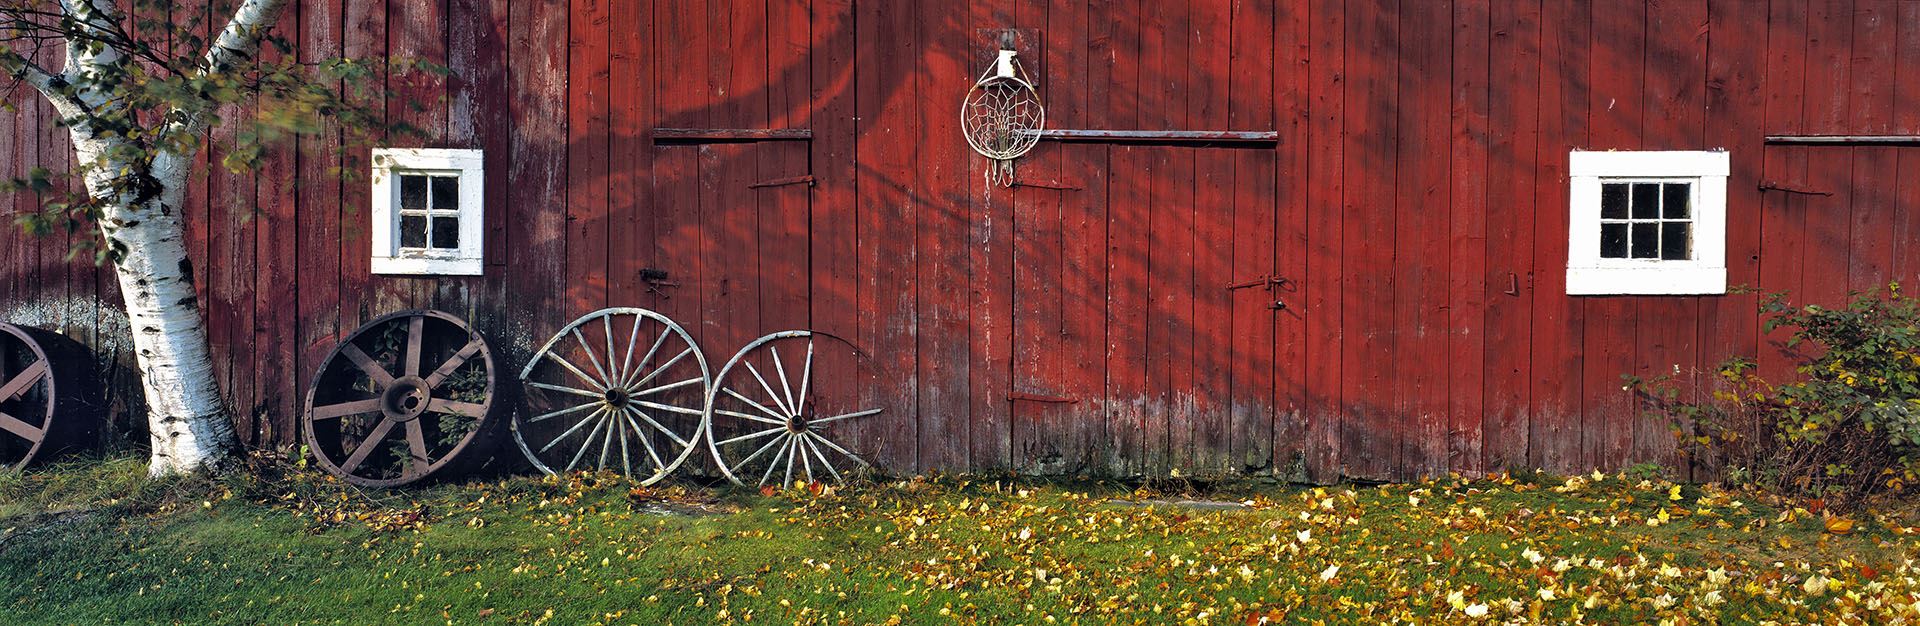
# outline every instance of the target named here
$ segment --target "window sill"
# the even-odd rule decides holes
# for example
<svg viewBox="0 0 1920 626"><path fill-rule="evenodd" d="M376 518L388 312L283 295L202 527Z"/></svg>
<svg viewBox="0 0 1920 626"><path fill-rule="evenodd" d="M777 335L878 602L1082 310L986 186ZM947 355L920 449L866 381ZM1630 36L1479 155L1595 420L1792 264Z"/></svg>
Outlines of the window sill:
<svg viewBox="0 0 1920 626"><path fill-rule="evenodd" d="M1726 268L1691 265L1670 266L1651 265L1643 267L1570 267L1567 271L1566 290L1568 295L1721 295L1726 293Z"/></svg>
<svg viewBox="0 0 1920 626"><path fill-rule="evenodd" d="M483 275L483 260L478 258L463 259L459 258L374 257L371 263L371 272L375 274L390 275L437 275L476 276Z"/></svg>

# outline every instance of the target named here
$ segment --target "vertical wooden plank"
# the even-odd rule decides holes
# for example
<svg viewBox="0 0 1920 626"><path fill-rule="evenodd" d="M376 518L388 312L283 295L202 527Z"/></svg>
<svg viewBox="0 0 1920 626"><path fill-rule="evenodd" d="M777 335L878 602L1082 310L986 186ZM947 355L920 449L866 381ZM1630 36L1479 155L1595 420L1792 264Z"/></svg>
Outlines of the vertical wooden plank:
<svg viewBox="0 0 1920 626"><path fill-rule="evenodd" d="M758 174L757 151L752 144L700 145L700 199L702 228L708 235L701 250L702 279L697 294L703 310L703 323L695 337L714 354L730 354L754 339L759 322L759 253L757 233L761 211L752 186ZM727 128L765 128L768 123L765 87L767 24L757 12L762 4L740 0L715 0L709 3L709 29L713 40L701 52L709 56L706 100L713 109L712 125Z"/></svg>
<svg viewBox="0 0 1920 626"><path fill-rule="evenodd" d="M1482 464L1488 471L1514 471L1529 467L1529 429L1532 417L1532 370L1529 350L1534 336L1531 305L1536 296L1536 273L1557 273L1556 267L1535 267L1533 258L1534 230L1523 226L1536 219L1533 203L1535 186L1534 169L1542 111L1534 98L1541 88L1541 17L1539 3L1494 2L1491 7L1492 21L1487 57L1501 60L1498 71L1491 71L1489 100L1486 133L1489 148L1481 157L1487 161L1486 194L1486 272L1483 278L1484 362L1482 420Z"/></svg>
<svg viewBox="0 0 1920 626"><path fill-rule="evenodd" d="M1471 475L1483 473L1485 399L1488 287L1489 212L1488 189L1491 136L1489 131L1491 91L1490 55L1492 19L1490 1L1458 0L1453 8L1452 66L1451 175L1448 261L1448 304L1445 310L1449 327L1447 351L1447 468ZM1502 57L1503 68L1511 58Z"/></svg>
<svg viewBox="0 0 1920 626"><path fill-rule="evenodd" d="M1011 391L1016 395L1008 398L1014 469L1029 473L1056 473L1061 462L1058 422L1065 412L1059 403L1016 399L1021 394L1050 397L1063 397L1060 342L1064 261L1064 246L1061 210L1063 190L1027 186L1014 191L1012 232L1013 306L1011 353ZM1027 47L1021 62L1045 90L1041 95L1056 94L1056 99L1045 99L1050 119L1059 111L1059 101L1071 88L1065 78L1057 84L1043 73L1063 45L1049 41L1047 8L1029 0L1018 4L1015 16L1018 24L1041 32L1041 38L1023 40ZM1038 146L1017 162L1017 175L1025 182L1057 180L1062 176L1058 146Z"/></svg>
<svg viewBox="0 0 1920 626"><path fill-rule="evenodd" d="M255 316L246 352L252 353L256 375L256 402L250 409L261 417L260 446L277 447L294 440L297 429L294 418L302 385L295 381L294 358L300 298L298 260L299 215L296 203L298 176L295 147L284 142L268 146L253 174L257 184L256 261L252 292ZM292 39L299 33L299 11L285 11L273 32ZM281 62L287 54L270 45L262 47L262 58L269 63Z"/></svg>
<svg viewBox="0 0 1920 626"><path fill-rule="evenodd" d="M1255 24L1248 59L1271 59L1272 101L1257 96L1247 99L1249 110L1234 109L1250 127L1267 121L1285 138L1269 162L1273 168L1245 185L1235 203L1268 201L1275 204L1272 243L1275 272L1288 279L1274 294L1286 308L1274 314L1273 355L1269 367L1273 402L1270 459L1252 458L1262 451L1256 446L1239 449L1248 467L1265 461L1271 474L1293 481L1306 481L1307 398L1305 385L1305 334L1308 311L1304 310L1301 286L1306 277L1309 240L1308 227L1309 206L1305 192L1309 151L1308 130L1310 111L1310 8L1303 2L1274 8L1272 42L1267 45L1259 35L1265 24ZM1262 153L1251 151L1240 153L1235 174L1256 170Z"/></svg>
<svg viewBox="0 0 1920 626"><path fill-rule="evenodd" d="M755 193L760 209L760 329L764 332L809 327L808 297L810 290L807 253L807 227L810 184L759 188ZM795 3L768 3L766 16L765 75L767 94L767 125L771 128L810 128L809 82L811 35L806 6ZM759 181L779 180L808 174L806 146L787 141L758 147Z"/></svg>
<svg viewBox="0 0 1920 626"><path fill-rule="evenodd" d="M1762 139L1750 130L1764 127L1764 67L1767 41L1766 22L1747 13L1740 5L1718 0L1708 3L1708 43L1705 145L1726 147L1730 151L1731 181L1761 181L1764 155ZM1718 365L1733 357L1755 358L1757 350L1756 297L1751 293L1730 293L1724 296L1703 298L1700 304L1700 331L1698 365L1703 368L1702 389L1710 392L1725 389L1715 374ZM1763 193L1742 183L1728 186L1727 209L1727 257L1729 286L1758 286ZM1695 461L1693 480L1708 480Z"/></svg>
<svg viewBox="0 0 1920 626"><path fill-rule="evenodd" d="M1303 313L1306 317L1303 384L1308 394L1305 414L1307 479L1327 484L1339 480L1344 474L1343 436L1347 420L1342 371L1345 329L1341 280L1345 275L1343 230L1347 209L1344 185L1346 48L1345 42L1347 2L1324 0L1309 5L1308 94L1310 108L1306 131L1308 150L1304 182L1307 217Z"/></svg>
<svg viewBox="0 0 1920 626"><path fill-rule="evenodd" d="M971 276L969 370L971 394L971 425L969 439L969 467L976 471L1002 469L1011 463L1012 444L1009 417L1011 384L1013 295L1012 236L1015 228L1012 204L1018 191L988 185L984 180L989 161L979 156L969 156L969 271ZM972 50L969 63L986 62L994 52L998 36L982 34L983 29L997 30L1019 27L1012 0L975 0L970 3L968 17Z"/></svg>
<svg viewBox="0 0 1920 626"><path fill-rule="evenodd" d="M1537 105L1541 114L1539 138L1533 158L1535 186L1532 205L1534 277L1531 357L1533 410L1529 438L1530 465L1567 473L1581 467L1582 434L1584 430L1582 365L1586 300L1566 296L1564 267L1567 256L1568 213L1564 208L1569 196L1565 183L1568 150L1588 144L1590 79L1588 60L1590 43L1599 40L1588 17L1594 3L1584 0L1571 3L1543 2L1541 18L1541 79Z"/></svg>
<svg viewBox="0 0 1920 626"><path fill-rule="evenodd" d="M1305 8L1235 3L1226 26L1231 32L1231 58L1225 69L1227 102L1224 129L1276 129L1284 135L1276 150L1231 150L1224 154L1233 175L1225 199L1233 219L1223 236L1233 242L1226 274L1202 277L1201 294L1222 293L1230 325L1223 336L1208 340L1227 362L1231 392L1221 450L1229 471L1275 473L1277 459L1291 466L1299 453L1298 385L1300 310L1270 308L1277 302L1297 308L1304 201L1298 193L1282 199L1277 189L1279 177L1297 175L1306 146L1299 128L1304 107L1302 65L1297 62ZM1260 274L1284 277L1289 281L1279 286L1226 291L1223 284L1253 278ZM1292 359L1282 359L1282 350L1291 350ZM1285 246L1284 261L1277 249Z"/></svg>
<svg viewBox="0 0 1920 626"><path fill-rule="evenodd" d="M1894 253L1891 271L1896 280L1911 282L1920 277L1920 155L1909 149L1897 151L1896 197L1894 201ZM1894 81L1895 101L1894 132L1908 134L1920 132L1920 82L1920 49L1920 3L1901 3L1897 8L1897 64Z"/></svg>
<svg viewBox="0 0 1920 626"><path fill-rule="evenodd" d="M1764 124L1769 131L1795 134L1807 132L1803 114L1807 95L1805 90L1808 44L1808 3L1804 0L1776 0L1771 3L1768 24ZM1758 279L1761 290L1768 292L1785 291L1798 294L1803 272L1807 196L1771 191L1763 196L1761 220L1761 260ZM1804 147L1772 146L1764 148L1763 180L1779 180L1806 184L1808 152ZM1793 373L1795 364L1784 344L1790 335L1785 329L1762 335L1763 346L1757 360L1760 375L1770 380L1784 380Z"/></svg>
<svg viewBox="0 0 1920 626"><path fill-rule="evenodd" d="M1107 204L1106 315L1106 383L1105 400L1112 454L1109 467L1114 474L1139 475L1149 472L1145 450L1149 443L1147 328L1149 233L1147 150L1136 146L1114 146L1108 150ZM1140 128L1146 90L1141 89L1142 59L1141 4L1140 0L1116 0L1101 11L1096 27L1108 45L1103 58L1110 72L1107 85L1106 121L1115 128Z"/></svg>
<svg viewBox="0 0 1920 626"><path fill-rule="evenodd" d="M1398 86L1396 166L1392 265L1395 399L1402 438L1401 457L1396 476L1409 478L1444 474L1448 469L1449 423L1448 411L1449 329L1448 263L1450 213L1436 208L1448 206L1449 183L1451 86L1449 82L1451 2L1437 1L1403 3L1399 17Z"/></svg>
<svg viewBox="0 0 1920 626"><path fill-rule="evenodd" d="M565 265L562 279L549 290L559 292L565 317L582 315L606 306L610 223L609 200L611 167L610 160L611 54L608 31L611 8L604 0L571 0L565 25L568 44L564 51L568 78L564 84L566 109Z"/></svg>
<svg viewBox="0 0 1920 626"><path fill-rule="evenodd" d="M702 251L713 236L702 223L701 164L703 146L660 145L653 147L653 191L656 209L649 218L654 236L651 254L663 284L652 287L658 294L653 308L695 334L705 327L701 290L709 285ZM655 5L655 31L676 36L654 38L652 95L659 125L669 127L712 127L713 110L709 105L709 15L705 2L668 2ZM738 347L717 346L705 341L700 345L712 368L728 359Z"/></svg>
<svg viewBox="0 0 1920 626"><path fill-rule="evenodd" d="M1150 150L1150 163L1143 175L1149 177L1149 267L1146 276L1149 298L1148 360L1150 391L1146 455L1150 473L1192 469L1193 429L1196 419L1196 399L1191 392L1195 376L1192 345L1193 339L1194 250L1193 225L1194 154L1192 148L1166 148ZM1142 37L1142 76L1140 82L1148 92L1143 122L1149 129L1175 129L1187 127L1190 111L1188 78L1190 5L1158 2L1149 8Z"/></svg>
<svg viewBox="0 0 1920 626"><path fill-rule="evenodd" d="M1365 132L1347 134L1342 175L1346 192L1343 208L1349 219L1342 232L1343 274L1338 285L1342 302L1342 409L1341 450L1347 475L1366 479L1392 479L1399 465L1403 426L1394 400L1398 355L1395 351L1395 250L1380 243L1394 240L1394 194L1397 169L1393 151L1386 148L1402 141L1397 112L1400 105L1398 1L1388 0L1384 10L1371 5L1352 5L1345 23L1346 68L1346 125Z"/></svg>
<svg viewBox="0 0 1920 626"><path fill-rule="evenodd" d="M817 182L807 229L811 240L810 271L813 281L810 303L812 328L858 342L863 341L858 324L859 291L857 242L860 208L856 194L856 139L858 131L855 80L862 59L872 59L872 47L856 42L855 16L851 0L815 0L811 14L810 99L813 103L814 140L809 144L811 165ZM829 353L817 368L820 397L856 398L867 381L859 379L859 366L850 357ZM944 467L963 468L967 444L967 407L947 407L952 413L945 424L959 433L944 443L961 461ZM894 426L906 424L915 416L896 406L874 421ZM871 351L872 345L861 345L861 349Z"/></svg>
<svg viewBox="0 0 1920 626"><path fill-rule="evenodd" d="M1863 146L1852 150L1851 195L1847 288L1855 292L1887 287L1893 260L1895 197L1899 147ZM1856 134L1890 134L1895 108L1896 35L1897 3L1890 0L1858 0L1853 16L1850 66L1851 86L1848 132Z"/></svg>
<svg viewBox="0 0 1920 626"><path fill-rule="evenodd" d="M259 444L261 416L255 411L255 352L247 347L253 342L256 245L259 210L254 177L250 172L236 172L224 165L225 157L233 150L243 124L230 123L213 126L207 151L211 166L208 188L210 263L200 269L207 274L213 299L207 311L215 368L223 383L227 408L232 411L241 445L254 446ZM249 120L258 112L253 96L220 108L218 115L223 120ZM225 22L224 8L210 2L210 24Z"/></svg>
<svg viewBox="0 0 1920 626"><path fill-rule="evenodd" d="M1856 193L1851 184L1854 161L1861 149L1839 147L1816 150L1808 162L1807 183L1817 189L1832 191L1832 195L1806 198L1804 262L1800 290L1793 295L1796 303L1840 304L1847 297L1852 214ZM1852 124L1854 58L1852 45L1856 3L1852 0L1814 0L1810 6L1807 41L1807 63L1810 69L1805 76L1803 115L1806 132L1817 134L1846 134Z"/></svg>
<svg viewBox="0 0 1920 626"><path fill-rule="evenodd" d="M510 6L508 32L508 117L512 135L507 173L510 232L506 255L511 271L506 288L516 296L503 303L512 311L513 327L526 334L515 338L533 345L569 321L567 304L558 296L556 286L565 280L566 247L567 131L567 111L552 104L565 101L569 70L565 45L568 29L567 4L562 0L515 0Z"/></svg>
<svg viewBox="0 0 1920 626"><path fill-rule="evenodd" d="M649 290L641 271L659 266L653 243L659 236L655 229L654 150L649 133L657 118L654 102L658 59L654 54L658 31L654 4L646 2L614 3L610 9L609 42L611 88L609 92L609 259L607 265L608 303L613 306L638 306L657 309L661 295ZM800 20L797 27L804 32L808 24ZM806 68L797 69L804 81ZM798 219L805 220L804 205Z"/></svg>
<svg viewBox="0 0 1920 626"><path fill-rule="evenodd" d="M1271 367L1259 375L1250 369L1240 381L1233 379L1236 352L1246 350L1270 355L1272 318L1277 313L1262 306L1239 310L1226 284L1248 274L1273 273L1271 253L1245 266L1236 264L1239 240L1234 231L1240 220L1234 191L1244 184L1237 176L1233 151L1202 147L1193 156L1192 218L1193 236L1191 339L1187 342L1193 363L1192 408L1193 453L1191 463L1197 472L1212 474L1243 471L1233 452L1234 439L1257 440L1264 449L1271 434ZM1234 34L1230 2L1209 0L1192 3L1187 80L1190 107L1186 128L1229 128L1232 110L1230 81L1233 75ZM1263 413L1252 432L1236 431L1235 411L1240 393L1238 382L1252 388ZM1234 334L1236 316L1263 315L1265 330L1252 337ZM1271 203L1249 211L1264 214L1263 224L1252 225L1272 240ZM1271 74L1270 64L1248 73ZM1251 21L1271 23L1271 18L1263 17ZM1256 92L1268 98L1270 87Z"/></svg>
<svg viewBox="0 0 1920 626"><path fill-rule="evenodd" d="M1706 34L1708 11L1706 0L1684 0L1649 5L1646 23L1645 79L1642 132L1645 149L1694 150L1704 149L1708 42ZM1646 379L1662 375L1679 377L1683 393L1690 394L1697 384L1699 297L1637 297L1638 326L1634 375ZM1674 448L1671 425L1664 419L1642 415L1638 405L1627 417L1633 440L1626 463L1658 462L1669 467L1681 467Z"/></svg>
<svg viewBox="0 0 1920 626"><path fill-rule="evenodd" d="M884 468L915 468L918 437L916 350L917 324L914 166L918 149L910 134L919 103L913 75L920 57L916 6L904 5L856 5L860 57L874 62L856 67L856 111L862 126L856 148L862 166L856 197L860 207L858 239L861 285L859 307L862 343L877 360L878 369L867 378L862 392L869 406L880 406L909 420L863 422L854 437ZM1010 443L1003 418L990 440L997 442L994 467L1004 467ZM1002 357L999 384L1005 386L1007 362ZM974 444L979 444L982 424L976 419ZM999 414L1005 415L1004 397L997 397ZM975 411L982 405L976 397Z"/></svg>
<svg viewBox="0 0 1920 626"><path fill-rule="evenodd" d="M1621 376L1632 371L1637 343L1636 298L1628 297L1585 297L1584 361L1580 370L1584 389L1583 407L1586 418L1582 431L1584 467L1615 468L1624 463L1631 452L1636 406L1631 395L1623 387ZM1638 149L1642 147L1647 34L1646 5L1596 7L1590 14L1594 30L1589 69L1593 89L1590 102L1592 125L1590 149Z"/></svg>
<svg viewBox="0 0 1920 626"><path fill-rule="evenodd" d="M1061 323L1061 392L1077 402L1059 408L1055 416L1063 471L1082 473L1105 467L1100 455L1109 434L1100 399L1105 387L1106 303L1106 211L1107 147L1083 144L1058 145L1056 170L1064 184L1082 187L1062 193L1061 215L1064 256ZM1049 118L1058 110L1063 123L1089 128L1105 128L1105 104L1110 96L1111 67L1095 57L1109 50L1110 42L1095 42L1096 8L1082 0L1055 0L1050 3L1046 39L1049 44L1045 67L1063 88L1049 90Z"/></svg>
<svg viewBox="0 0 1920 626"><path fill-rule="evenodd" d="M341 324L342 242L345 232L364 212L343 211L343 184L339 171L343 164L340 128L330 120L323 118L320 132L299 139L296 146L298 162L294 202L298 216L296 270L299 292L299 311L293 356L292 383L298 391L293 401L298 407L316 368L331 349ZM338 3L317 0L299 3L297 14L299 22L297 53L301 62L311 64L342 56L343 12ZM299 432L289 429L284 436L298 441ZM332 81L333 88L341 88L339 81Z"/></svg>
<svg viewBox="0 0 1920 626"><path fill-rule="evenodd" d="M969 274L969 193L981 181L969 173L968 165L975 156L960 137L959 120L952 113L954 98L978 76L979 65L967 16L953 15L922 15L917 24L920 39L930 47L922 54L923 70L915 73L915 88L927 96L916 111L922 155L915 179L921 201L917 208L918 286L917 402L918 414L917 468L921 470L967 468L970 451L971 371L969 325L972 278Z"/></svg>

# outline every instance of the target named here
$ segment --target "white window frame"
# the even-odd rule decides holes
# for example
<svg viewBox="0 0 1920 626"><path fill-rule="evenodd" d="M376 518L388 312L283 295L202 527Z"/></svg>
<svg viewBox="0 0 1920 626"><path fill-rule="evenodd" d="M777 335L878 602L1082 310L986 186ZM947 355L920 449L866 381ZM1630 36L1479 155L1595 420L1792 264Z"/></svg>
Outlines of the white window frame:
<svg viewBox="0 0 1920 626"><path fill-rule="evenodd" d="M1727 151L1573 151L1569 154L1570 220L1566 287L1568 295L1697 295L1726 293L1726 185L1731 165ZM1691 259L1680 260L1602 258L1600 248L1602 184L1608 182L1691 182L1692 232Z"/></svg>
<svg viewBox="0 0 1920 626"><path fill-rule="evenodd" d="M372 272L376 274L409 275L482 275L484 267L484 183L482 151L477 149L430 149L374 148L371 155ZM458 175L459 247L448 250L401 249L398 239L400 219L399 185L395 184L397 174Z"/></svg>

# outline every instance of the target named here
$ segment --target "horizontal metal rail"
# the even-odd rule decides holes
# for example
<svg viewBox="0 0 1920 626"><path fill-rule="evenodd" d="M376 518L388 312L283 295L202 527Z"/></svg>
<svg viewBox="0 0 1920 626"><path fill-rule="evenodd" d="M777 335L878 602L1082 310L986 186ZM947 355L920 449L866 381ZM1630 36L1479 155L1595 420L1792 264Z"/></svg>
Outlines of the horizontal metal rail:
<svg viewBox="0 0 1920 626"><path fill-rule="evenodd" d="M1044 129L1038 132L1041 139L1075 142L1108 143L1195 144L1221 144L1278 145L1280 134L1276 131L1205 131L1183 130L1118 130L1096 129Z"/></svg>
<svg viewBox="0 0 1920 626"><path fill-rule="evenodd" d="M1764 137L1767 144L1792 145L1920 145L1920 135L1771 135Z"/></svg>
<svg viewBox="0 0 1920 626"><path fill-rule="evenodd" d="M651 131L655 143L706 143L784 141L808 141L812 139L812 129L745 129L723 128L655 128Z"/></svg>

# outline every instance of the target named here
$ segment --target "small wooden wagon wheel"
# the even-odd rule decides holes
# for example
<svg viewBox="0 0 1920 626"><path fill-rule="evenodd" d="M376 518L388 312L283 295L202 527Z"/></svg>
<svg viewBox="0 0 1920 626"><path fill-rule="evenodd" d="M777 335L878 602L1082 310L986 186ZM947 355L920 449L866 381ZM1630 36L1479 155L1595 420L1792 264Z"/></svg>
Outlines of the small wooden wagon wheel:
<svg viewBox="0 0 1920 626"><path fill-rule="evenodd" d="M454 467L463 469L482 455L474 454L488 442L495 396L495 364L487 341L458 317L439 311L416 310L387 314L357 329L323 361L309 390L303 420L306 442L321 467L349 482L363 486L386 487L414 483Z"/></svg>
<svg viewBox="0 0 1920 626"><path fill-rule="evenodd" d="M868 467L867 462L829 437L829 429L847 420L877 415L883 409L857 406L857 397L841 398L822 393L815 380L815 369L822 356L849 363L860 352L841 338L814 331L794 330L765 335L744 347L721 369L708 396L708 411L712 417L708 440L717 467L735 485L756 477L760 486L777 479L790 486L797 476L811 483L829 477L837 482L843 480L840 468L850 466ZM819 353L830 348L831 356Z"/></svg>
<svg viewBox="0 0 1920 626"><path fill-rule="evenodd" d="M547 474L584 469L612 469L651 485L671 473L689 457L706 425L703 405L710 379L706 360L690 335L678 324L657 312L636 308L608 308L583 316L556 333L521 371L526 408L512 421L514 438L533 465Z"/></svg>
<svg viewBox="0 0 1920 626"><path fill-rule="evenodd" d="M99 403L95 401L98 391L86 352L78 343L58 333L32 328L0 323L0 469L21 469L36 461L49 458L66 447L83 443L100 419Z"/></svg>

